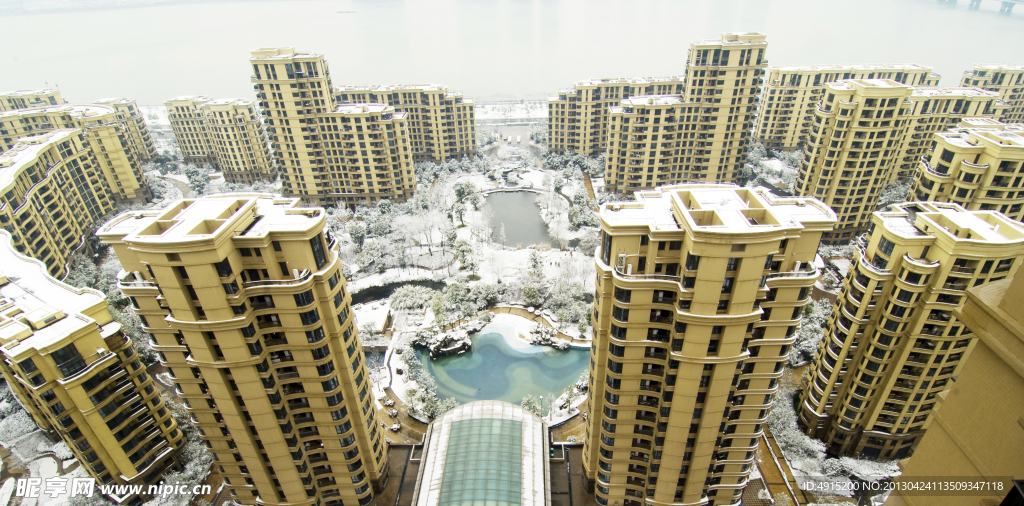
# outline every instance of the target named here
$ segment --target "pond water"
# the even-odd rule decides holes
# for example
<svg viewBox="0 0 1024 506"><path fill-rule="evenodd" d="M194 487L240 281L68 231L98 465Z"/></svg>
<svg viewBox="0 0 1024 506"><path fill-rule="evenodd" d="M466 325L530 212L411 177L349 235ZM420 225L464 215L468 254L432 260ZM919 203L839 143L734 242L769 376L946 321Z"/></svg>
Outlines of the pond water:
<svg viewBox="0 0 1024 506"><path fill-rule="evenodd" d="M540 209L535 202L539 194L531 192L521 191L517 192L499 192L488 195L486 199L493 211L492 225L493 229L492 236L494 241L500 242L500 233L503 223L505 228L505 245L512 246L519 245L525 247L533 244L552 243L547 231L547 226L540 217Z"/></svg>
<svg viewBox="0 0 1024 506"><path fill-rule="evenodd" d="M517 404L527 395L544 396L546 403L548 394L558 394L567 386L576 382L589 364L589 348L572 348L562 351L542 346L530 345L516 336L515 328L505 323L491 323L478 334L473 334L473 350L463 355L447 357L432 361L425 349L417 348L416 353L425 370L433 376L437 385L437 393L440 398L454 397L457 401L464 403L480 400L500 400Z"/></svg>

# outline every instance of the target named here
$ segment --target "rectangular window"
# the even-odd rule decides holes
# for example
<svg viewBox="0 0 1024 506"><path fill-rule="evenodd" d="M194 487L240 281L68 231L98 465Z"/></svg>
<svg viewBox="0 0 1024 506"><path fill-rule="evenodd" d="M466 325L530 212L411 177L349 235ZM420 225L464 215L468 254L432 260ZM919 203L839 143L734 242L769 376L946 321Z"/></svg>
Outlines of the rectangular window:
<svg viewBox="0 0 1024 506"><path fill-rule="evenodd" d="M327 264L327 260L320 234L310 239L310 243L316 264L318 270L323 268Z"/></svg>

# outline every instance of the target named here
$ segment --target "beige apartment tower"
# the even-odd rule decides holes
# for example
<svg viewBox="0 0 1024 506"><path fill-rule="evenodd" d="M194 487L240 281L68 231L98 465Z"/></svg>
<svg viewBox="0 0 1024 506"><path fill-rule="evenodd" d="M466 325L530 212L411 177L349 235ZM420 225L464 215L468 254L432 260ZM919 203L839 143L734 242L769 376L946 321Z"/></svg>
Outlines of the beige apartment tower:
<svg viewBox="0 0 1024 506"><path fill-rule="evenodd" d="M696 180L703 174L690 171L691 162L700 163L701 157L693 156L697 122L697 115L701 109L700 104L683 102L679 95L660 95L656 96L640 96L621 100L620 105L608 108L609 130L604 182L606 192L629 194L633 192L692 179ZM659 128L659 134L651 133L655 127Z"/></svg>
<svg viewBox="0 0 1024 506"><path fill-rule="evenodd" d="M961 79L961 86L972 86L999 93L1000 97L1009 105L997 119L1004 123L1019 123L1024 122L1024 65L982 64L976 64L972 70L964 73Z"/></svg>
<svg viewBox="0 0 1024 506"><path fill-rule="evenodd" d="M65 103L60 93L59 89L53 88L30 90L19 90L0 93L0 111L7 111L19 109L35 108L58 105Z"/></svg>
<svg viewBox="0 0 1024 506"><path fill-rule="evenodd" d="M556 153L577 153L597 157L608 148L609 108L620 106L622 101L640 95L682 95L685 84L684 76L649 78L616 78L596 79L577 82L570 88L563 90L548 98L548 149Z"/></svg>
<svg viewBox="0 0 1024 506"><path fill-rule="evenodd" d="M688 170L709 182L740 181L748 147L753 131L753 122L758 112L759 92L768 62L766 58L767 42L765 35L757 33L724 33L720 39L705 40L691 43L687 58L686 83L683 98L686 102L695 102L701 105L694 155L702 158L700 163L695 162Z"/></svg>
<svg viewBox="0 0 1024 506"><path fill-rule="evenodd" d="M826 83L824 93L816 111L814 124L795 186L796 195L819 198L836 211L839 221L837 228L822 238L827 243L845 243L857 237L865 229L887 179L888 172L892 169L905 132L912 90L907 86L891 80L875 79L842 81Z"/></svg>
<svg viewBox="0 0 1024 506"><path fill-rule="evenodd" d="M42 261L51 276L62 278L66 275L71 256L82 247L95 222L113 210L113 201L108 197L109 190L98 169L94 153L82 131L74 129L63 129L24 138L10 149L0 155L0 225L11 234L14 248L19 252Z"/></svg>
<svg viewBox="0 0 1024 506"><path fill-rule="evenodd" d="M942 408L936 410L931 427L918 446L913 457L900 463L903 470L900 480L912 481L920 477L953 476L966 481L976 480L997 481L999 477L1012 477L1019 480L1024 476L1024 440L1020 436L1020 415L1024 408L1024 331L1024 277L998 281L965 291L966 303L954 311L955 316L976 332L976 345L952 388L939 396ZM884 504L888 506L971 506L979 504L999 504L1013 484L1004 482L1003 488L984 495L959 496L943 495L923 496L894 492Z"/></svg>
<svg viewBox="0 0 1024 506"><path fill-rule="evenodd" d="M119 323L112 320L105 296L97 290L71 287L53 278L43 263L17 253L12 246L10 233L0 230L0 358L0 373L37 425L51 435L61 438L87 473L101 484L120 485L144 485L158 483L170 466L177 467L177 451L183 444L181 433ZM127 504L137 499L137 494L109 497L119 504Z"/></svg>
<svg viewBox="0 0 1024 506"><path fill-rule="evenodd" d="M937 398L949 390L978 340L954 312L964 303L965 289L1014 276L1024 255L1024 226L995 211L970 211L950 203L916 202L895 205L892 211L873 213L870 231L857 243L856 260L834 305L834 314L814 360L805 375L798 410L800 423L810 436L823 440L831 453L886 460L908 456L932 422Z"/></svg>
<svg viewBox="0 0 1024 506"><path fill-rule="evenodd" d="M165 103L170 123L184 160L188 163L209 165L222 172L226 183L251 184L257 181L273 181L276 176L262 121L253 101L241 99L225 99L213 100L205 96L187 96L173 99Z"/></svg>
<svg viewBox="0 0 1024 506"><path fill-rule="evenodd" d="M762 96L761 116L758 122L756 136L766 149L783 150L794 150L802 147L810 138L810 129L814 122L815 111L825 91L825 84L829 82L854 79L888 79L917 88L937 86L940 78L930 67L914 64L867 64L863 65L823 65L770 67Z"/></svg>
<svg viewBox="0 0 1024 506"><path fill-rule="evenodd" d="M969 210L990 210L999 211L1017 221L1024 219L1024 190L1024 165L1024 124L1005 125L993 119L971 118L963 121L957 128L937 133L933 136L935 147L931 156L920 158L916 180L908 198L912 200L947 202L956 203Z"/></svg>
<svg viewBox="0 0 1024 506"><path fill-rule="evenodd" d="M285 194L323 205L373 205L384 199L401 202L413 197L416 185L410 136L405 113L395 112L394 107L383 104L336 104L326 58L320 53L296 53L294 48L264 48L252 52L250 60L253 70L252 78L281 177ZM354 179L376 183L355 187L344 183Z"/></svg>
<svg viewBox="0 0 1024 506"><path fill-rule="evenodd" d="M177 201L164 210L125 212L103 226L96 234L113 247L124 269L119 275L119 287L132 301L157 351L218 466L235 501L242 504L337 506L368 503L387 475L384 437L378 430L370 384L334 239L327 233L324 209L297 207L298 199L254 194L228 194Z"/></svg>
<svg viewBox="0 0 1024 506"><path fill-rule="evenodd" d="M458 92L450 92L445 85L423 85L336 86L333 90L336 104L354 104L375 103L391 105L396 112L405 112L414 162L428 161L438 163L449 160L475 156L477 151L475 125L475 102Z"/></svg>
<svg viewBox="0 0 1024 506"><path fill-rule="evenodd" d="M718 39L704 40L691 43L687 58L685 75L661 78L623 78L582 81L548 100L549 149L556 152L573 152L597 157L613 144L621 148L622 133L614 140L610 133L612 108L634 104L643 96L660 95L677 95L679 102L689 105L695 109L689 120L695 123L686 138L695 140L690 150L691 163L674 161L680 176L669 182L701 179L710 182L732 182L740 179L753 124L757 112L759 90L767 63L766 55L767 45L766 36L756 33L725 33ZM645 162L651 165L663 165L664 153L645 152ZM658 141L661 126L651 125L643 140ZM608 190L620 192L625 190L617 183ZM619 151L619 166L628 164ZM685 156L672 149L673 157ZM631 145L635 136L628 136Z"/></svg>
<svg viewBox="0 0 1024 506"><path fill-rule="evenodd" d="M954 128L961 122L973 118L998 118L1007 105L996 93L975 88L945 88L919 89L915 88L912 92L906 129L892 169L888 173L887 183L891 183L897 179L908 180L915 178L922 157L931 157L934 142L934 134Z"/></svg>
<svg viewBox="0 0 1024 506"><path fill-rule="evenodd" d="M141 166L149 154L144 140L149 138L148 130L132 131L139 126L135 121L113 107L106 105L65 105L0 112L0 151L10 150L22 137L36 135L60 129L81 129L95 158L94 169L105 180L111 198L117 202L146 201L151 200L151 193Z"/></svg>
<svg viewBox="0 0 1024 506"><path fill-rule="evenodd" d="M156 158L157 152L143 115L133 98L108 98L95 101L94 103L114 108L118 115L118 119L122 121L127 128L129 142L138 159L143 162L149 162Z"/></svg>
<svg viewBox="0 0 1024 506"><path fill-rule="evenodd" d="M753 189L727 184L682 184L637 193L637 202L608 203L601 207L601 246L595 261L597 273L587 433L584 448L584 469L599 504L624 506L657 505L738 505L754 464L755 451L811 289L819 274L812 264L822 234L836 224L835 212L813 198L776 198L763 188Z"/></svg>

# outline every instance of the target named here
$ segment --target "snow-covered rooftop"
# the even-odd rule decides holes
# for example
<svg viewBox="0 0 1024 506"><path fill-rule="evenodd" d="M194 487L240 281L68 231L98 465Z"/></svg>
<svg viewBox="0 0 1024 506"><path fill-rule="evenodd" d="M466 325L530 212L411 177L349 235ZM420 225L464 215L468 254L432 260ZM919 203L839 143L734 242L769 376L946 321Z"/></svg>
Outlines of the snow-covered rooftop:
<svg viewBox="0 0 1024 506"><path fill-rule="evenodd" d="M200 95L183 95L170 99L164 103L170 106L172 102L181 102L204 103L209 101L212 99L210 96Z"/></svg>
<svg viewBox="0 0 1024 506"><path fill-rule="evenodd" d="M96 116L101 116L107 114L116 114L116 110L109 106L97 104L89 105L77 105L64 104L52 106L26 109L20 109L0 112L0 120L22 117L27 117L57 113L64 113L76 118L86 118Z"/></svg>
<svg viewBox="0 0 1024 506"><path fill-rule="evenodd" d="M1024 70L1024 65L996 64L975 64L974 67L975 70L1004 70L1017 71ZM969 74L972 72L968 71L964 74Z"/></svg>
<svg viewBox="0 0 1024 506"><path fill-rule="evenodd" d="M706 39L693 42L692 46L743 45L766 44L766 36L758 32L724 32L719 39Z"/></svg>
<svg viewBox="0 0 1024 506"><path fill-rule="evenodd" d="M11 236L6 230L0 230L0 344L5 355L16 356L29 349L41 349L55 343L84 327L97 325L96 321L79 313L100 304L105 304L105 298L102 293L92 289L71 287L51 277L43 263L18 253L11 244Z"/></svg>
<svg viewBox="0 0 1024 506"><path fill-rule="evenodd" d="M23 137L9 150L0 154L0 188L6 188L12 184L20 171L28 165L35 162L40 153L49 148L53 143L57 143L80 133L79 129L58 129L45 133L32 136Z"/></svg>
<svg viewBox="0 0 1024 506"><path fill-rule="evenodd" d="M764 232L779 228L813 228L830 230L838 219L833 210L816 199L800 197L783 198L775 196L765 188L750 189L731 184L678 184L636 193L636 203L609 203L602 206L600 214L602 219L611 226L646 226L652 231L688 230L706 232L737 234Z"/></svg>
<svg viewBox="0 0 1024 506"><path fill-rule="evenodd" d="M963 87L951 87L949 88L914 88L912 94L912 98L960 97L987 97L996 99L1001 95L997 92L988 91L977 88Z"/></svg>
<svg viewBox="0 0 1024 506"><path fill-rule="evenodd" d="M910 238L928 235L942 236L951 241L972 241L1007 244L1014 243L1024 245L1024 224L1015 221L996 211L967 210L957 204L932 202L912 202L893 205L895 210L876 213L881 219L886 229L900 236Z"/></svg>
<svg viewBox="0 0 1024 506"><path fill-rule="evenodd" d="M771 69L786 72L811 71L820 71L824 72L835 71L886 71L890 70L897 71L917 70L932 71L931 67L918 64L827 64L825 65L788 65L773 67Z"/></svg>
<svg viewBox="0 0 1024 506"><path fill-rule="evenodd" d="M285 60L295 58L319 58L323 54L312 52L296 52L294 47L277 47L275 48L262 48L252 51L250 60Z"/></svg>
<svg viewBox="0 0 1024 506"><path fill-rule="evenodd" d="M0 97L9 97L26 96L41 95L53 93L59 91L55 88L42 88L44 89L24 90L13 90L5 92L0 92Z"/></svg>
<svg viewBox="0 0 1024 506"><path fill-rule="evenodd" d="M340 104L331 112L342 114L354 114L377 113L381 113L394 108L386 104L380 103L356 103L352 104Z"/></svg>
<svg viewBox="0 0 1024 506"><path fill-rule="evenodd" d="M660 106L664 105L669 106L685 103L679 95L645 95L643 96L636 96L621 100L621 104L624 106Z"/></svg>
<svg viewBox="0 0 1024 506"><path fill-rule="evenodd" d="M243 193L206 196L198 199L182 199L162 210L125 212L113 219L97 231L97 235L104 236L121 237L123 241L156 243L167 242L201 241L210 239L221 232L223 226L227 225L238 233L234 237L260 237L272 230L309 230L322 218L323 208L298 208L299 199L274 197L268 194L248 194Z"/></svg>
<svg viewBox="0 0 1024 506"><path fill-rule="evenodd" d="M126 105L131 104L135 102L135 98L128 98L122 97L120 98L105 98L94 101L94 103L99 104L109 104Z"/></svg>

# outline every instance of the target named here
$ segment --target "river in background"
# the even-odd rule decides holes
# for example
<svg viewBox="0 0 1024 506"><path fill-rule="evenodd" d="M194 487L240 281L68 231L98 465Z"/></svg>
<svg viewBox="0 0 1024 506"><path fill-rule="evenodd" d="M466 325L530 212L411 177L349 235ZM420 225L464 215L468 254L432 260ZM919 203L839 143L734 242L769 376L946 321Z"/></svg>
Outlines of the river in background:
<svg viewBox="0 0 1024 506"><path fill-rule="evenodd" d="M515 192L498 192L488 195L485 199L493 210L492 229L492 237L495 242L501 243L500 234L504 224L505 236L504 245L512 247L518 246L525 247L530 245L544 243L551 244L552 242L548 233L548 228L540 216L540 208L535 202L539 195L533 192L519 191Z"/></svg>
<svg viewBox="0 0 1024 506"><path fill-rule="evenodd" d="M1024 5L1008 16L998 14L999 1L983 0L979 11L969 11L967 0L941 2L936 0L507 0L310 0L183 3L175 0L148 0L157 6L105 9L59 9L66 6L115 5L117 0L0 0L5 46L0 55L0 91L58 84L71 102L88 102L108 96L132 96L144 105L156 105L183 94L254 98L248 61L252 48L286 45L327 55L334 84L399 83L443 83L480 101L506 99L541 99L581 79L611 76L656 76L683 73L689 41L717 37L724 31L761 31L769 36L768 58L772 65L909 62L931 65L943 76L941 85L954 86L975 61L1024 64L1019 48L1024 47Z"/></svg>

